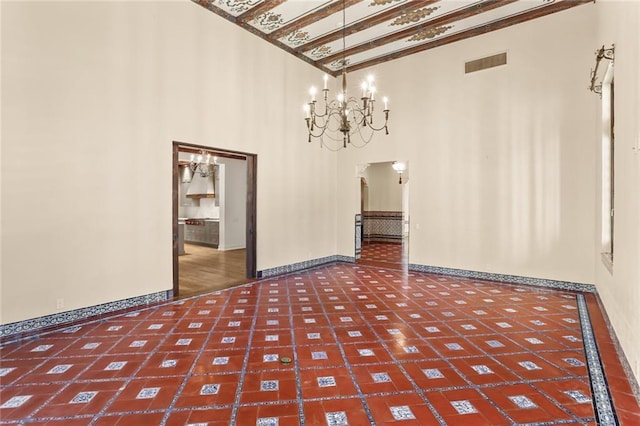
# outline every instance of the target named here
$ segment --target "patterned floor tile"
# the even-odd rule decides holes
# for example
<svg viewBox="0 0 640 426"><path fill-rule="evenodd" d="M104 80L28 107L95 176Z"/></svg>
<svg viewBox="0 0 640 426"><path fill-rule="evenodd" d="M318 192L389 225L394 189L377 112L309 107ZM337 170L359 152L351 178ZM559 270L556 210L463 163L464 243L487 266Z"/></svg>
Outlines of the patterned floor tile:
<svg viewBox="0 0 640 426"><path fill-rule="evenodd" d="M640 423L640 412L595 295L420 273L356 264L336 264L260 281L246 286L187 299L71 327L0 347L0 418L17 423L28 418L28 424L151 424L272 425L406 424L488 425L539 422L546 424L592 424L615 413L622 426ZM598 389L597 399L592 396L592 388Z"/></svg>

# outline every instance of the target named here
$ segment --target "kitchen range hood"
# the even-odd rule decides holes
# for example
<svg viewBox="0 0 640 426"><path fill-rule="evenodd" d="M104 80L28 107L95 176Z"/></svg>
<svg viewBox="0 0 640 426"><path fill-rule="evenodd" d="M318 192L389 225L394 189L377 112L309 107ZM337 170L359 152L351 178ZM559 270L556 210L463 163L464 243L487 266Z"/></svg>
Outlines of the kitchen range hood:
<svg viewBox="0 0 640 426"><path fill-rule="evenodd" d="M186 198L215 198L215 184L214 186L215 178L216 166L212 164L209 167L213 168L213 172L208 176L204 177L199 173L193 173L191 181L189 184L186 194Z"/></svg>

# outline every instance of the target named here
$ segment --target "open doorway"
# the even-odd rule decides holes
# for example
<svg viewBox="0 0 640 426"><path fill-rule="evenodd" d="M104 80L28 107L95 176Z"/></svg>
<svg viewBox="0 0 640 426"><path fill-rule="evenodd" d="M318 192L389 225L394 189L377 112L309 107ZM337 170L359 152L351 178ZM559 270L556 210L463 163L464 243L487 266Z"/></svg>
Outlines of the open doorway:
<svg viewBox="0 0 640 426"><path fill-rule="evenodd" d="M360 190L360 210L362 221L360 256L357 260L358 263L388 267L396 267L406 269L408 265L408 240L409 236L408 215L408 202L409 192L407 162L389 162L371 163L359 166Z"/></svg>
<svg viewBox="0 0 640 426"><path fill-rule="evenodd" d="M173 296L182 298L214 291L248 282L256 276L256 243L255 239L256 209L255 197L256 185L256 155L178 142L173 142L173 213L172 217L173 239Z"/></svg>

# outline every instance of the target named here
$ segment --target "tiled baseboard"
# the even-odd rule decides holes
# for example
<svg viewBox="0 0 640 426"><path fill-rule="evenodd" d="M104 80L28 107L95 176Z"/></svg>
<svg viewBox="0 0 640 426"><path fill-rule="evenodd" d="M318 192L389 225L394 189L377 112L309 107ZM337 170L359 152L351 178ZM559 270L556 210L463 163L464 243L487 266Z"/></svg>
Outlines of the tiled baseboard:
<svg viewBox="0 0 640 426"><path fill-rule="evenodd" d="M433 266L414 264L409 264L408 269L412 271L454 276L467 278L488 280L495 281L549 288L559 290L579 291L581 292L596 293L596 287L592 284L578 283L554 280L502 274L465 270Z"/></svg>
<svg viewBox="0 0 640 426"><path fill-rule="evenodd" d="M0 325L0 343L4 344L27 337L33 334L43 332L50 328L68 325L84 320L93 319L110 314L119 313L132 308L142 308L152 304L167 301L173 299L173 290L167 290L158 292L87 307L58 313L27 320Z"/></svg>
<svg viewBox="0 0 640 426"><path fill-rule="evenodd" d="M128 309L144 307L150 304L167 301L173 299L173 290L169 290L155 293L64 312L12 323L0 325L0 344L21 339L54 327L69 325L82 320L95 319L101 316L120 312ZM552 280L464 270L416 264L408 264L409 270L414 271L478 279L491 280L549 288L594 293L596 292L595 285ZM334 255L258 271L257 278L266 278L304 270L336 262L355 263L355 258L350 256Z"/></svg>
<svg viewBox="0 0 640 426"><path fill-rule="evenodd" d="M333 255L325 257L314 259L296 263L263 270L257 272L257 278L266 278L303 270L327 264L337 262L354 263L356 258L340 255Z"/></svg>

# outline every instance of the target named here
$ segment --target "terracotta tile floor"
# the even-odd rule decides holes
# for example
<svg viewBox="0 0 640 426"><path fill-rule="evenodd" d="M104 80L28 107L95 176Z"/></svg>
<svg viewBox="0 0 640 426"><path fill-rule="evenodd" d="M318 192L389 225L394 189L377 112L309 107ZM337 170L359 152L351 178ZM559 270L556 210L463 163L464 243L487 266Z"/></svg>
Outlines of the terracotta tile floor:
<svg viewBox="0 0 640 426"><path fill-rule="evenodd" d="M362 265L336 264L162 305L4 345L0 350L0 424L74 425L330 425L400 424L413 425L609 424L640 425L640 409L623 370L594 295L386 269ZM292 363L280 362L290 356Z"/></svg>
<svg viewBox="0 0 640 426"><path fill-rule="evenodd" d="M371 265L385 267L401 267L407 263L408 256L406 245L401 243L384 243L363 241L361 249L361 257L358 262Z"/></svg>

